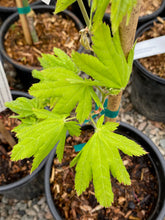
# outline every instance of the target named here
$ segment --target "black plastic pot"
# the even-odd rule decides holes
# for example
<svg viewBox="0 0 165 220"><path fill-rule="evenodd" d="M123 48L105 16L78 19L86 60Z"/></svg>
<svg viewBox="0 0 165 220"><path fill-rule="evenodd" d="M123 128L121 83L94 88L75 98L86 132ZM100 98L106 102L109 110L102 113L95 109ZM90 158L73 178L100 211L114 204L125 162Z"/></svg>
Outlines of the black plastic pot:
<svg viewBox="0 0 165 220"><path fill-rule="evenodd" d="M163 218L165 214L165 193L164 189L165 177L165 161L158 149L150 139L138 130L131 126L125 123L120 123L120 125L117 131L118 133L128 137L134 140L138 143L148 152L149 152L148 156L152 164L155 169L156 175L158 180L159 188L157 204L156 205L148 220L163 220ZM55 147L50 154L49 158L46 165L45 172L45 190L47 202L50 210L55 220L62 220L62 218L59 213L54 204L53 199L51 193L50 184L49 179L50 181L51 171L52 165L54 157L55 157L56 147ZM85 127L82 129L86 129L86 126ZM90 127L88 126L87 126L88 129Z"/></svg>
<svg viewBox="0 0 165 220"><path fill-rule="evenodd" d="M133 64L132 83L131 100L133 105L136 109L139 112L145 116L149 119L157 121L165 122L165 79L159 77L153 74L146 69L140 63L138 60L135 60ZM153 25L153 22L158 20L152 20L139 28L136 34L136 38L137 38L142 35L145 31L149 30Z"/></svg>
<svg viewBox="0 0 165 220"><path fill-rule="evenodd" d="M77 1L70 5L67 10L68 10L74 13L84 25L86 25L82 14L78 4ZM90 10L90 8L89 8L87 0L83 0L83 2L89 16ZM51 0L49 5L50 5L55 7L57 0ZM45 4L45 3L42 2L42 4L46 5Z"/></svg>
<svg viewBox="0 0 165 220"><path fill-rule="evenodd" d="M0 186L0 194L5 195L6 197L15 199L22 200L20 199L26 200L34 198L40 195L44 192L44 171L45 165L47 158L45 158L45 159L39 166L32 174L25 177L13 183L11 183L6 185ZM32 98L28 93L26 93L19 91L11 91L11 92L13 99L15 99L19 97L23 97Z"/></svg>
<svg viewBox="0 0 165 220"><path fill-rule="evenodd" d="M37 67L31 67L24 65L22 65L16 61L10 58L6 52L4 46L4 39L5 35L10 27L14 22L18 20L19 16L18 13L15 13L5 20L1 27L0 32L0 49L1 47L0 53L2 54L2 58L6 60L11 64L12 64L16 71L23 85L25 90L26 90L34 83L38 81L32 77L32 70L35 69L40 69ZM81 22L72 12L66 10L60 13L63 17L67 18L67 17L72 19L75 23L78 30L82 29L83 28L83 24ZM36 13L41 13L48 12L53 13L54 11L54 6L49 6L40 5L32 7ZM80 48L79 47L78 52L82 52L84 48L81 45Z"/></svg>
<svg viewBox="0 0 165 220"><path fill-rule="evenodd" d="M163 11L164 9L165 11L165 1L163 0L162 1L162 3L159 9L158 9L154 12L152 14L139 17L138 22L138 27L139 27L147 22L152 20L156 18L156 17L161 15ZM106 13L105 12L103 20L108 24L110 23L110 14Z"/></svg>
<svg viewBox="0 0 165 220"><path fill-rule="evenodd" d="M77 2L78 1L74 2L71 6L71 10L75 15L76 13L76 16L80 19L82 23L86 26L86 24L81 11L79 6ZM87 0L83 0L84 5L86 9L88 16L90 13L90 9L88 3L88 1Z"/></svg>
<svg viewBox="0 0 165 220"><path fill-rule="evenodd" d="M146 16L139 17L138 26L140 26L146 23L147 22L148 22L152 20L161 15L163 11L165 8L165 1L163 0L162 0L162 4L161 5L156 11L149 15L144 15Z"/></svg>
<svg viewBox="0 0 165 220"><path fill-rule="evenodd" d="M15 7L6 7L0 6L0 17L2 21L3 21L11 15L16 12L17 12L17 8ZM39 4L42 2L39 0L31 4L30 5L30 6L34 6Z"/></svg>

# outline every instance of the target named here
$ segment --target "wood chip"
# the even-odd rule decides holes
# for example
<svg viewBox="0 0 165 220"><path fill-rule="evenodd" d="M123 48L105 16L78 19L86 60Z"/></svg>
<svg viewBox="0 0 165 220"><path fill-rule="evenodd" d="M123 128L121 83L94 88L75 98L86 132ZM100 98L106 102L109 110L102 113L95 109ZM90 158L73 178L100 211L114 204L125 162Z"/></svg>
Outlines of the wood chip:
<svg viewBox="0 0 165 220"><path fill-rule="evenodd" d="M84 206L80 206L80 207L83 211L88 212L92 210L91 206L83 205Z"/></svg>
<svg viewBox="0 0 165 220"><path fill-rule="evenodd" d="M61 49L69 55L71 55L72 50L78 50L80 45L79 40L79 31L76 27L72 19L62 17L62 15L56 15L49 13L45 13L39 14L35 14L34 18L34 22L36 31L39 41L35 43L31 46L27 44L24 38L23 32L20 20L16 21L7 32L5 36L5 40L4 45L6 51L11 58L23 65L28 65L32 67L41 67L38 58L39 56L40 58L42 53L50 54L54 55L53 47L56 47Z"/></svg>
<svg viewBox="0 0 165 220"><path fill-rule="evenodd" d="M91 213L93 213L102 209L104 207L100 205L96 206L93 210L92 208Z"/></svg>

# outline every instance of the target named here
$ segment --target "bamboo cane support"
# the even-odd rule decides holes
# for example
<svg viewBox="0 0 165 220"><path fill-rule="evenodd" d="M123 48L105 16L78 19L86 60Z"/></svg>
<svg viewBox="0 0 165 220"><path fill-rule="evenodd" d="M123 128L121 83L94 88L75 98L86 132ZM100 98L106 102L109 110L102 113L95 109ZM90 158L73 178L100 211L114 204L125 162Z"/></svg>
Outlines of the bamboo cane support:
<svg viewBox="0 0 165 220"><path fill-rule="evenodd" d="M32 45L32 40L29 28L27 19L25 14L19 14L19 15L21 22L22 26L25 39L27 43L27 44ZM18 8L22 8L23 6L22 0L16 0L16 4Z"/></svg>

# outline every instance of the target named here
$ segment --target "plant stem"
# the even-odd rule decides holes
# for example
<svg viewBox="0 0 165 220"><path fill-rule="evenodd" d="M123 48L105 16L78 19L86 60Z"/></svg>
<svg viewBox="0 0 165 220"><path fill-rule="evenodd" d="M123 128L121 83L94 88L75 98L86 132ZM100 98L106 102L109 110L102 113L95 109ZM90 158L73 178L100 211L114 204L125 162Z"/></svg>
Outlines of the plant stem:
<svg viewBox="0 0 165 220"><path fill-rule="evenodd" d="M65 119L65 121L68 121L76 119L76 117L72 117Z"/></svg>
<svg viewBox="0 0 165 220"><path fill-rule="evenodd" d="M30 11L32 12L28 13L27 17L30 31L33 42L34 43L38 42L39 41L34 25L34 14L33 13L35 12Z"/></svg>
<svg viewBox="0 0 165 220"><path fill-rule="evenodd" d="M25 14L19 14L19 15L21 22L22 26L25 39L27 43L27 44L32 45L32 40L28 24L27 18ZM18 8L23 8L23 4L22 0L16 0L16 4Z"/></svg>
<svg viewBox="0 0 165 220"><path fill-rule="evenodd" d="M127 57L133 45L136 31L138 20L140 11L141 1L143 0L137 0L137 3L136 7L133 8L129 22L128 26L127 24L126 26L126 21L127 17L125 16L122 21L119 28L122 48L126 58L127 60ZM119 108L121 100L122 95L122 91L117 95L110 95L108 99L108 109L112 111L117 111ZM106 118L106 121L116 122L117 117L115 118Z"/></svg>
<svg viewBox="0 0 165 220"><path fill-rule="evenodd" d="M90 117L92 123L93 123L95 129L97 127L95 122L92 117Z"/></svg>
<svg viewBox="0 0 165 220"><path fill-rule="evenodd" d="M90 22L89 17L87 13L86 9L82 0L77 0L79 6L84 19L87 26L89 29Z"/></svg>
<svg viewBox="0 0 165 220"><path fill-rule="evenodd" d="M0 132L5 139L12 148L16 143L14 139L11 135L10 133L5 127L1 119L0 120Z"/></svg>

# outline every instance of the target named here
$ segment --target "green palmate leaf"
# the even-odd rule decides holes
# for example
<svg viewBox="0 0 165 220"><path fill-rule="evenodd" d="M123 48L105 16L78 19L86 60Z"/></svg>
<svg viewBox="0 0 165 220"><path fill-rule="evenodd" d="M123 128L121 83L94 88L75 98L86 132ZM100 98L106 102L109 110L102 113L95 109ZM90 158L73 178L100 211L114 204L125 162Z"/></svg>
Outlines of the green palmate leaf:
<svg viewBox="0 0 165 220"><path fill-rule="evenodd" d="M113 132L117 127L119 123L108 122L103 126L104 115L98 121L96 130L94 134L84 147L74 159L71 163L71 167L77 164L76 168L75 187L79 196L88 186L93 176L93 182L95 190L95 195L97 199L100 204L106 207L110 206L113 201L113 195L110 178L110 173L121 183L128 185L131 183L129 175L123 163L119 153L119 149L126 153L130 155L142 155L146 153L138 144L131 140L127 138L117 134Z"/></svg>
<svg viewBox="0 0 165 220"><path fill-rule="evenodd" d="M92 97L96 103L101 107L101 104L93 89L93 85L99 85L98 82L86 79L83 79L73 72L61 67L56 68L50 68L43 70L40 72L36 71L34 72L38 78L42 79L40 83L35 84L31 87L30 92L33 96L40 98L52 100L53 103L49 104L54 107L53 111L59 114L63 114L70 113L77 104L77 109L76 109L78 121L79 120L81 124L89 115L91 111L92 107L91 103Z"/></svg>
<svg viewBox="0 0 165 220"><path fill-rule="evenodd" d="M94 24L95 28L102 20L106 9L110 1L111 0L101 0L103 1L97 0L92 0L90 19L91 24L93 20ZM93 14L94 12L94 16L93 18Z"/></svg>
<svg viewBox="0 0 165 220"><path fill-rule="evenodd" d="M21 125L20 125L13 130L17 132L17 136L19 140L19 143L15 145L11 155L11 160L18 160L34 156L34 158L31 172L34 171L45 157L49 154L53 147L58 143L57 148L57 156L61 162L63 155L64 148L66 133L68 128L73 135L80 135L80 126L76 122L72 123L65 120L66 116L64 115L59 115L53 112L46 110L42 110L34 109L34 113L38 119L35 123L30 124L23 120Z"/></svg>
<svg viewBox="0 0 165 220"><path fill-rule="evenodd" d="M20 119L21 118L31 116L33 114L34 114L32 110L34 108L35 108L39 107L39 103L37 99L30 99L22 97L21 97L11 102L7 102L6 101L5 106L9 108L14 112L18 114L19 114Z"/></svg>
<svg viewBox="0 0 165 220"><path fill-rule="evenodd" d="M121 21L122 21L123 17L123 16L127 15L127 23L128 23L131 13L131 12L133 8L137 3L137 0L110 0L111 4L111 17L110 15L111 20L112 28L114 34L117 30Z"/></svg>
<svg viewBox="0 0 165 220"><path fill-rule="evenodd" d="M92 98L90 93L93 93L93 89L91 88L87 88L87 90L84 86L84 91L82 91L83 97L83 99L79 101L79 103L76 110L77 116L78 120L79 118L80 123L84 122L85 119L88 118L90 111L91 113L92 107Z"/></svg>
<svg viewBox="0 0 165 220"><path fill-rule="evenodd" d="M70 135L72 136L76 135L74 136L79 136L80 134L80 129L77 125L77 122L73 121L69 121L69 122L65 124L66 127Z"/></svg>
<svg viewBox="0 0 165 220"><path fill-rule="evenodd" d="M40 58L38 58L42 67L45 69L45 68L56 67L63 67L74 72L78 73L78 70L74 63L71 59L65 52L60 49L56 48L54 48L54 55L46 54L42 54L42 57Z"/></svg>
<svg viewBox="0 0 165 220"><path fill-rule="evenodd" d="M126 59L123 52L120 41L119 32L117 31L112 38L111 36L109 26L103 23L100 23L97 28L94 32L92 37L93 45L92 47L97 57L93 57L92 55L84 54L80 54L76 52L72 52L72 58L77 66L83 71L94 78L96 80L103 86L113 89L118 89L119 91L124 88L127 84L130 77L132 67L134 48L130 51L128 58L128 62Z"/></svg>
<svg viewBox="0 0 165 220"><path fill-rule="evenodd" d="M58 13L64 10L69 6L77 0L57 0L55 11L55 13Z"/></svg>
<svg viewBox="0 0 165 220"><path fill-rule="evenodd" d="M101 86L104 86L110 88L119 88L121 87L119 83L114 80L110 77L109 77L111 73L110 69L101 62L98 58L91 55L85 54L80 54L76 52L73 52L72 55L72 57L77 66L83 71L87 74L91 76L100 83Z"/></svg>
<svg viewBox="0 0 165 220"><path fill-rule="evenodd" d="M74 72L62 67L51 67L46 69L45 69L41 71L34 70L33 72L33 76L36 78L40 79L40 81L45 82L57 81L62 79L66 79L68 76L68 80L69 78L80 79L80 77Z"/></svg>

